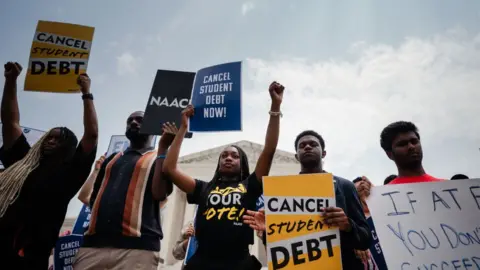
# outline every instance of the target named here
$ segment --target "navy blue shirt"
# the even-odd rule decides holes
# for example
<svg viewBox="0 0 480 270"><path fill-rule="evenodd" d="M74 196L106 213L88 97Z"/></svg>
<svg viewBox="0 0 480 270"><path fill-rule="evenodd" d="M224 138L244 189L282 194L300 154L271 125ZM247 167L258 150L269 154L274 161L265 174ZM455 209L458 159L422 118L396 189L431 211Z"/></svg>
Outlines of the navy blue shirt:
<svg viewBox="0 0 480 270"><path fill-rule="evenodd" d="M156 152L153 148L149 147L141 150L128 149L117 156L118 153L113 154L105 160L96 179L91 197L90 204L92 214L89 228L85 234L83 247L110 247L122 249L135 249L160 251L160 241L163 237L159 213L161 200L154 200L152 193L152 182L155 166ZM172 192L173 186L171 182L167 180L167 195Z"/></svg>

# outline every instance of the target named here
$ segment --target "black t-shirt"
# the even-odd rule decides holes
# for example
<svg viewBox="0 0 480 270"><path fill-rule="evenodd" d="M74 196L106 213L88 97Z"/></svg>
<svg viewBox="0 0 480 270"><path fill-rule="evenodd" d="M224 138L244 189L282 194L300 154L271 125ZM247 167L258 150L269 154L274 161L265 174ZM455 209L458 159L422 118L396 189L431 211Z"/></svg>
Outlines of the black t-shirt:
<svg viewBox="0 0 480 270"><path fill-rule="evenodd" d="M30 173L22 187L18 198L7 210L5 214L0 220L0 254L10 257L16 255L19 249L24 248L25 257L38 261L45 262L45 268L48 267L48 257L55 244L66 214L68 205L71 199L79 190L88 176L95 159L96 147L89 153L85 153L80 143L71 161L54 169L40 165ZM9 149L0 148L0 159L7 168L23 158L31 148L23 133Z"/></svg>
<svg viewBox="0 0 480 270"><path fill-rule="evenodd" d="M195 234L198 241L198 255L225 260L238 258L248 253L248 245L253 244L254 238L253 230L247 225L243 223L242 218L247 209L255 211L257 198L263 193L262 185L254 173L244 180L237 182L227 182L219 180L208 182L197 180L194 192L187 195L188 202L192 204L198 204L198 208L196 217Z"/></svg>

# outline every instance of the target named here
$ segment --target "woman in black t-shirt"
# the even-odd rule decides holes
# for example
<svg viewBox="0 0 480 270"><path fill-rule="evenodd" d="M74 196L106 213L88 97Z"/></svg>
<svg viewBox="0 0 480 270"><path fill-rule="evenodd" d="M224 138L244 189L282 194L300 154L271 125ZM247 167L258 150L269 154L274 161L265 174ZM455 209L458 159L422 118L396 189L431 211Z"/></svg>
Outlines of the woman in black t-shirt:
<svg viewBox="0 0 480 270"><path fill-rule="evenodd" d="M233 270L260 269L261 265L255 258L249 255L248 245L253 244L253 230L242 222L242 216L248 209L255 210L256 200L263 192L261 180L263 176L268 176L277 145L279 134L279 119L281 115L280 108L283 95L284 87L274 81L270 86L269 90L272 101L264 149L260 155L254 173L250 174L247 157L243 150L236 146L230 146L225 148L220 155L219 160L213 179L209 182L196 179L181 172L177 167L177 163L182 142L188 128L188 121L195 111L190 104L182 113L182 124L171 146L162 168L175 185L187 194L187 199L189 203L198 205L195 228L198 247L196 252L188 262L185 269Z"/></svg>

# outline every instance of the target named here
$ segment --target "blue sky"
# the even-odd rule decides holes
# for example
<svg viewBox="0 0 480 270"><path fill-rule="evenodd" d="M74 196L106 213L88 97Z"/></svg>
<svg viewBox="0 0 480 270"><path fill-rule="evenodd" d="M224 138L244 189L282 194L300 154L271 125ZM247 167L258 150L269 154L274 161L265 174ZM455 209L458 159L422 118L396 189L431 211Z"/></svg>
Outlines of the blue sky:
<svg viewBox="0 0 480 270"><path fill-rule="evenodd" d="M27 1L5 1L0 11L1 39L0 62L17 61L26 66L33 36L38 19L81 24L96 27L88 72L92 80L92 88L99 117L101 135L98 155L106 150L111 135L123 134L125 119L130 112L144 109L156 69L195 71L202 67L231 61L244 60L244 120L244 131L240 133L198 134L182 148L185 154L244 139L263 143L268 114L268 84L275 79L286 86L280 143L279 148L292 152L294 136L305 129L315 129L325 137L327 148L326 168L336 174L349 178L364 174L380 184L386 176L395 172L395 168L382 151L378 142L381 129L389 123L398 120L412 120L420 127L424 149L426 170L433 175L447 178L458 172L478 177L480 156L480 125L474 116L479 115L480 86L480 2L476 0L438 1L433 0L373 1L324 1L316 0L294 1L274 0L232 1L209 0L145 1ZM79 137L82 131L82 103L79 95L22 92L24 75L18 81L22 125L44 130L61 125L71 127ZM69 215L75 215L80 205L75 202L70 206Z"/></svg>

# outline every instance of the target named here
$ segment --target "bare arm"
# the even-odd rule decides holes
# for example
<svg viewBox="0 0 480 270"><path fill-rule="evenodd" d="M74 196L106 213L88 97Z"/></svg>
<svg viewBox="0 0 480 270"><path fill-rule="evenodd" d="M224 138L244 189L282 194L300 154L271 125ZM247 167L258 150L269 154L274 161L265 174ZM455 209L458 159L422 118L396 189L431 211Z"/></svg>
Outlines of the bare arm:
<svg viewBox="0 0 480 270"><path fill-rule="evenodd" d="M78 199L86 205L89 205L90 201L90 197L93 190L93 187L99 172L102 165L105 160L105 156L101 156L99 160L97 160L95 164L94 169L82 187L79 193L78 198Z"/></svg>
<svg viewBox="0 0 480 270"><path fill-rule="evenodd" d="M87 74L83 74L78 77L77 82L80 86L83 95L87 97L83 99L84 109L84 120L83 118L84 126L84 133L80 143L82 144L83 151L86 153L90 153L97 146L98 140L98 120L95 108L93 101L93 98L88 98L88 97L88 94L90 94L90 87L91 81Z"/></svg>
<svg viewBox="0 0 480 270"><path fill-rule="evenodd" d="M256 165L255 172L256 176L259 181L262 181L263 176L267 176L269 174L272 163L277 146L279 137L280 121L280 106L282 101L284 88L283 86L273 81L269 88L270 95L272 99L272 102L270 110L270 118L269 123L267 129L264 148L260 155Z"/></svg>
<svg viewBox="0 0 480 270"><path fill-rule="evenodd" d="M186 193L190 194L194 192L196 184L194 178L185 174L178 169L177 164L179 156L181 146L188 127L188 120L191 115L193 115L193 108L190 104L182 113L182 124L178 132L173 141L168 154L164 162L163 166L163 170L169 177L174 184L180 189Z"/></svg>
<svg viewBox="0 0 480 270"><path fill-rule="evenodd" d="M21 136L22 132L19 122L20 122L20 118L17 95L17 76L21 73L22 67L17 63L8 62L5 66L5 82L3 95L1 105L1 117L2 125L3 145L4 149L8 149L12 147L16 140Z"/></svg>
<svg viewBox="0 0 480 270"><path fill-rule="evenodd" d="M175 135L178 131L175 126L169 123L165 123L163 126L163 134L160 139L159 144L157 155L158 155L155 164L153 179L152 184L152 195L155 200L163 200L169 195L169 191L167 187L167 181L166 176L163 172L163 168L164 160L166 156L168 149L174 139Z"/></svg>

